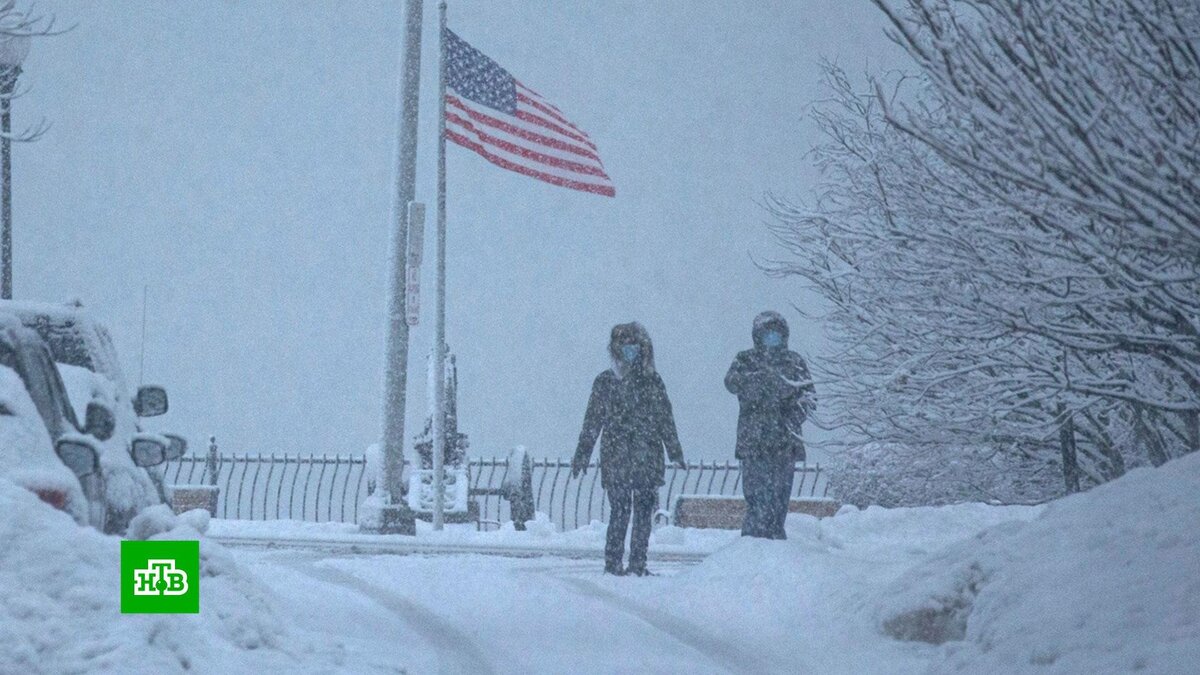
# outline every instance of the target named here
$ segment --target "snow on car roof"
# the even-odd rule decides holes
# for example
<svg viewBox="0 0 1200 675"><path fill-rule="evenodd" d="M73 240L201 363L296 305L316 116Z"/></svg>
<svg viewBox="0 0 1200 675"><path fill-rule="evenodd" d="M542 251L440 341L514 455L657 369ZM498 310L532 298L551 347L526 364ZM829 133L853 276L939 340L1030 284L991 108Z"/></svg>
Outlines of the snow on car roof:
<svg viewBox="0 0 1200 675"><path fill-rule="evenodd" d="M74 301L63 303L28 301L4 300L0 302L0 312L8 312L21 317L32 315L37 315L64 320L85 318L90 320L90 317L80 302Z"/></svg>
<svg viewBox="0 0 1200 675"><path fill-rule="evenodd" d="M56 362L80 366L104 375L115 382L121 390L126 386L124 376L107 331L78 301L63 303L0 300L0 315L7 314L17 317L24 326L35 329L50 348Z"/></svg>

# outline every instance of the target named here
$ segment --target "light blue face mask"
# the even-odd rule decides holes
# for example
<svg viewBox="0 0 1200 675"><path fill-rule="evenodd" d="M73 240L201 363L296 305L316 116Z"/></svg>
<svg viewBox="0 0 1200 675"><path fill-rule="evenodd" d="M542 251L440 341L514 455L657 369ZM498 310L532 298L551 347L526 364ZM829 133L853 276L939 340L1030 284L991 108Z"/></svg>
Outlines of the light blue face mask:
<svg viewBox="0 0 1200 675"><path fill-rule="evenodd" d="M773 348L780 347L783 343L783 337L781 333L777 331L768 331L763 334L762 341L765 347Z"/></svg>
<svg viewBox="0 0 1200 675"><path fill-rule="evenodd" d="M640 345L634 344L621 345L621 354L625 362L630 363L637 361L640 356Z"/></svg>

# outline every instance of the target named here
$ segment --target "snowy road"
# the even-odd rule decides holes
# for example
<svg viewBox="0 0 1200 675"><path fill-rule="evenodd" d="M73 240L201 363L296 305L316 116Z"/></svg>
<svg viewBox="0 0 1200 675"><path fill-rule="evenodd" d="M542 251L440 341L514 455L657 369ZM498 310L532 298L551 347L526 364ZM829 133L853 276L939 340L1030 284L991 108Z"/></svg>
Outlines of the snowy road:
<svg viewBox="0 0 1200 675"><path fill-rule="evenodd" d="M347 671L398 672L402 667L417 673L640 672L739 673L783 672L789 670L787 656L750 653L724 636L637 600L638 586L647 589L679 572L687 563L659 563L657 579L616 579L601 576L597 562L548 557L527 559L474 556L336 556L291 550L266 551L242 549L237 556L279 595L283 608L295 616L301 629L336 636L345 646Z"/></svg>

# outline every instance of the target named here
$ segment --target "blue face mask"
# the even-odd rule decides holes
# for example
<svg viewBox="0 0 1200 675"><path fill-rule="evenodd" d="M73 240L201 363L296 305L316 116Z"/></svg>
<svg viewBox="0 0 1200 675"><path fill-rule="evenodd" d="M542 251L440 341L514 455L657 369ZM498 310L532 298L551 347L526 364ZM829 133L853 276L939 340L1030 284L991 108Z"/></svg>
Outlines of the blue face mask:
<svg viewBox="0 0 1200 675"><path fill-rule="evenodd" d="M763 334L762 341L765 347L773 348L780 347L783 343L783 337L781 333L777 331L768 331Z"/></svg>
<svg viewBox="0 0 1200 675"><path fill-rule="evenodd" d="M627 363L634 363L639 359L641 350L640 349L640 345L634 344L621 345L620 351L624 361Z"/></svg>

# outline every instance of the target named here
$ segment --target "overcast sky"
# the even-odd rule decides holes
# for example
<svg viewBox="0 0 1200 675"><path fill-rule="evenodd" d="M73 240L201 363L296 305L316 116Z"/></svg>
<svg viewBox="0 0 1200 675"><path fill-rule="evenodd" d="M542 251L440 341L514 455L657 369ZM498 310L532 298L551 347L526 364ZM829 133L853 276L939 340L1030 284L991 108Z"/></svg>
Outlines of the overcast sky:
<svg viewBox="0 0 1200 675"><path fill-rule="evenodd" d="M74 2L43 0L36 7L73 31L34 43L20 83L30 90L13 104L16 129L44 118L53 125L40 141L14 148L15 298L56 301L77 298L111 326L130 378L138 380L142 286L150 287L144 380L167 385L173 410L153 427L181 431L197 446L214 433L225 450L240 452L358 453L380 436L386 268L392 197L401 2ZM877 13L865 0L795 0L791 2L450 2L449 23L456 32L553 102L594 140L618 191L614 199L562 190L498 169L459 147L448 148L448 339L460 362L460 419L476 454L501 454L518 442L539 456L573 453L592 379L607 365L605 347L612 324L636 319L648 326L674 408L685 453L692 458L731 459L737 408L721 381L734 353L749 346L750 320L761 309L779 308L792 323L792 347L808 355L821 349L819 327L806 324L789 305L808 303L797 282L766 278L752 262L777 254L756 201L764 192L805 195L815 179L804 152L818 139L804 107L820 97L818 59L833 58L852 72L902 66ZM417 198L433 203L436 119L436 2L427 2ZM424 366L433 324L432 264L423 275L425 316L412 338L409 435L419 431L426 411Z"/></svg>

